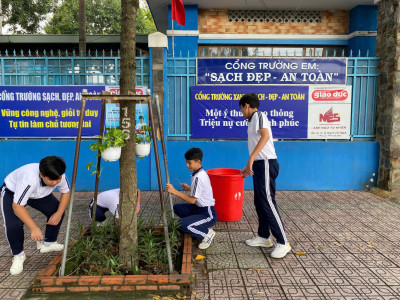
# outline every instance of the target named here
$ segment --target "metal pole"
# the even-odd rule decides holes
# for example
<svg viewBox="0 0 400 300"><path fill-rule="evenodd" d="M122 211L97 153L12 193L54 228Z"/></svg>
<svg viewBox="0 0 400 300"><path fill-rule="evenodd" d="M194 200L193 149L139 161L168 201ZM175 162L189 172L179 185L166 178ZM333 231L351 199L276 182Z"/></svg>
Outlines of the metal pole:
<svg viewBox="0 0 400 300"><path fill-rule="evenodd" d="M64 276L66 260L67 252L69 241L69 237L70 229L72 214L74 198L75 187L77 174L78 162L79 160L80 146L82 134L83 124L85 105L86 100L82 99L81 105L79 122L75 153L73 171L71 186L71 193L69 207L67 225L65 241L60 272L60 276ZM83 90L83 94L87 92L86 90Z"/></svg>
<svg viewBox="0 0 400 300"><path fill-rule="evenodd" d="M161 142L162 146L164 163L166 176L166 180L168 184L170 183L170 179L169 175L167 158L165 142L164 138L163 125L160 106L159 99L158 95L155 95L155 99L158 113L159 125L160 123ZM172 196L169 192L168 195L170 205L171 213L172 218L174 218L173 204Z"/></svg>
<svg viewBox="0 0 400 300"><path fill-rule="evenodd" d="M155 126L154 121L152 107L152 102L153 101L149 100L148 105L149 112L149 116L151 121L153 138L154 149L156 162L158 181L160 197L163 224L164 226L164 232L166 244L167 253L169 269L169 273L173 275L173 269L172 258L171 254L170 243L167 220L164 206L163 195L162 180L158 149L157 143Z"/></svg>
<svg viewBox="0 0 400 300"><path fill-rule="evenodd" d="M98 190L99 182L100 170L101 158L101 154L99 150L98 152L96 168L96 177L95 182L94 201L93 205L92 222L92 226L96 225L95 224L96 217L97 203ZM100 127L100 131L99 135L103 137L104 131L104 125L105 105L105 101L103 98L102 103L101 114Z"/></svg>
<svg viewBox="0 0 400 300"><path fill-rule="evenodd" d="M174 48L174 21L171 17L172 21L172 49L173 57L175 57L174 54L175 53Z"/></svg>

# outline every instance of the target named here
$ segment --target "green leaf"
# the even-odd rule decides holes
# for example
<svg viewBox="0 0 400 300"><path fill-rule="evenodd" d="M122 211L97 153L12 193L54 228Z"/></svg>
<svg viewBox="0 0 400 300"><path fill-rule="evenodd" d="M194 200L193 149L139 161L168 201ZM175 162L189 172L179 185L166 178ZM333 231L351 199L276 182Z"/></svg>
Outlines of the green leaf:
<svg viewBox="0 0 400 300"><path fill-rule="evenodd" d="M87 164L86 167L87 170L90 170L94 163L92 162L91 162Z"/></svg>

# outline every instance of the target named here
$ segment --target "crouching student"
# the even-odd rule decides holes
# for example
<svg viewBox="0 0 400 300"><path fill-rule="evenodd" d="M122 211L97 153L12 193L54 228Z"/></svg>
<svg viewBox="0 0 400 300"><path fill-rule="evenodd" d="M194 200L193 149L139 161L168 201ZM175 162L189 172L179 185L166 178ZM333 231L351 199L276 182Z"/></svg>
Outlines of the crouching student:
<svg viewBox="0 0 400 300"><path fill-rule="evenodd" d="M103 222L107 219L105 214L108 210L114 216L117 222L119 221L119 199L120 189L114 189L106 191L99 194L97 198L96 215L95 217L97 222ZM93 212L94 200L93 198L89 206L89 215L92 220ZM140 210L140 190L137 190L138 201L137 202L137 214Z"/></svg>
<svg viewBox="0 0 400 300"><path fill-rule="evenodd" d="M19 275L23 270L23 264L26 258L24 251L24 224L29 228L32 240L38 242L38 247L41 253L64 250L63 244L56 243L60 227L64 216L64 212L70 197L70 189L67 179L65 175L66 165L62 158L55 156L49 156L44 158L38 163L27 164L15 170L7 176L1 189L1 199L2 211L6 236L12 252L14 256L12 265L10 269L11 275ZM42 231L32 218L25 206L28 205L44 214L47 218L47 223L44 237ZM56 187L61 193L61 197L60 202L52 193Z"/></svg>
<svg viewBox="0 0 400 300"><path fill-rule="evenodd" d="M211 227L216 224L217 218L216 212L214 207L215 202L209 177L205 170L201 166L203 154L200 148L191 148L185 153L186 165L189 171L193 172L191 176L191 187L186 184L182 184L182 190L190 191L190 195L177 191L171 184L167 184L166 187L167 192L175 195L188 203L175 204L173 208L176 215L180 217L179 223L181 230L189 234L194 237L201 239L202 241L199 245L199 249L207 249L210 245L216 233Z"/></svg>

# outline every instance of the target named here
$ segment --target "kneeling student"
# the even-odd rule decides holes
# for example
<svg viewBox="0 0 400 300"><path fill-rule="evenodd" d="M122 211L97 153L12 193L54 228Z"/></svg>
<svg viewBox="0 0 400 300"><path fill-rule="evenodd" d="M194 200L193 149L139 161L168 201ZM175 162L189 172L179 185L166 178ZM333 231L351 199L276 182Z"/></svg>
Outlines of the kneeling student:
<svg viewBox="0 0 400 300"><path fill-rule="evenodd" d="M216 212L214 207L215 202L209 177L208 175L201 165L203 156L202 150L198 148L191 148L185 153L186 165L189 171L193 172L191 176L191 187L186 184L182 184L183 190L190 191L190 195L177 191L172 184L166 184L166 191L189 203L174 204L174 213L181 218L179 222L181 230L196 238L203 239L199 246L200 249L206 249L210 246L212 241L216 234L214 230L210 228L216 224L217 218Z"/></svg>
<svg viewBox="0 0 400 300"><path fill-rule="evenodd" d="M23 264L26 258L24 251L24 224L30 229L31 239L38 242L38 247L41 253L63 250L64 245L57 243L57 238L64 215L65 209L69 201L70 195L70 189L67 179L65 175L66 165L62 158L55 156L49 156L44 158L38 163L27 164L15 170L7 176L1 189L1 200L3 217L6 236L12 252L14 256L12 265L10 269L11 275L19 275L23 270ZM24 206L28 205L44 214L47 218L47 223L44 237L40 229ZM56 187L61 193L61 197L60 202L52 193ZM44 240L44 244L40 242Z"/></svg>
<svg viewBox="0 0 400 300"><path fill-rule="evenodd" d="M119 199L120 189L114 189L106 191L99 194L97 198L96 215L96 221L101 222L105 221L106 219L105 213L108 211L115 217L116 221L119 221ZM89 211L90 217L92 220L94 199L93 198L89 206ZM138 199L137 206L137 214L140 210L140 190L137 190Z"/></svg>

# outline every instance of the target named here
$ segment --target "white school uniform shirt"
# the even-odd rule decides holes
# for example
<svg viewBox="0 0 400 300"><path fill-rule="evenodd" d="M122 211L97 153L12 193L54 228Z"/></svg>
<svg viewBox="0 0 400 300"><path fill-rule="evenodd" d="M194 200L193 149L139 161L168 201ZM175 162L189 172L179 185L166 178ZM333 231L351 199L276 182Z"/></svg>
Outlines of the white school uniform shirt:
<svg viewBox="0 0 400 300"><path fill-rule="evenodd" d="M259 152L255 158L255 160L277 159L277 157L274 146L272 133L270 123L265 112L257 111L256 110L248 120L248 145L249 155L251 155L255 148L261 137L259 130L263 128L267 128L269 133L269 139L263 149Z"/></svg>
<svg viewBox="0 0 400 300"><path fill-rule="evenodd" d="M198 207L214 206L215 202L209 177L205 170L201 166L201 168L194 172L191 176L191 196L197 199L195 203Z"/></svg>
<svg viewBox="0 0 400 300"><path fill-rule="evenodd" d="M40 179L39 163L31 163L23 166L15 170L11 173L5 178L5 184L8 190L14 193L14 197L13 201L17 204L24 206L26 205L29 199L37 199L45 197L49 195L57 188L62 193L68 193L70 189L68 181L64 173L60 182L54 187L47 186L41 178Z"/></svg>
<svg viewBox="0 0 400 300"><path fill-rule="evenodd" d="M136 124L136 130L140 130L142 126L145 126L147 124L145 122L141 123L140 122Z"/></svg>
<svg viewBox="0 0 400 300"><path fill-rule="evenodd" d="M114 215L115 215L115 218L119 218L119 200L120 188L116 189L105 191L99 194L97 198L97 205L101 207L109 209L110 212Z"/></svg>

